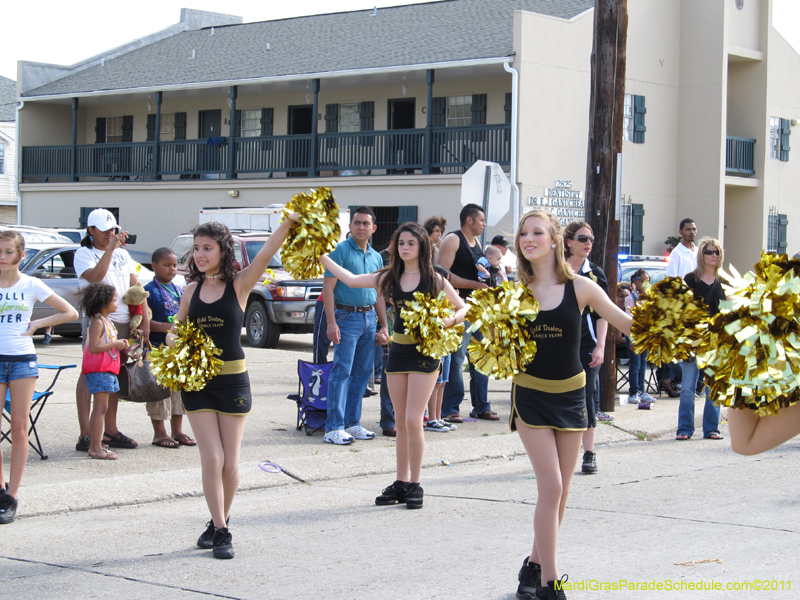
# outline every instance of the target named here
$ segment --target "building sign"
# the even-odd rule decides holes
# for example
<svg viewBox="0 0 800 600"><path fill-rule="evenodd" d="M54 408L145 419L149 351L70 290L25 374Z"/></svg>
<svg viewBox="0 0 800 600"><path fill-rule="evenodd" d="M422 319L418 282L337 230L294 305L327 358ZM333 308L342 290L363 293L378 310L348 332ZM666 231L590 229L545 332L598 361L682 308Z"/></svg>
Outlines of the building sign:
<svg viewBox="0 0 800 600"><path fill-rule="evenodd" d="M539 197L532 196L528 198L528 205L525 212L540 208L548 210L557 216L562 225L566 225L574 221L585 221L585 205L582 191L572 189L572 180L556 180L554 188L544 188L543 196Z"/></svg>

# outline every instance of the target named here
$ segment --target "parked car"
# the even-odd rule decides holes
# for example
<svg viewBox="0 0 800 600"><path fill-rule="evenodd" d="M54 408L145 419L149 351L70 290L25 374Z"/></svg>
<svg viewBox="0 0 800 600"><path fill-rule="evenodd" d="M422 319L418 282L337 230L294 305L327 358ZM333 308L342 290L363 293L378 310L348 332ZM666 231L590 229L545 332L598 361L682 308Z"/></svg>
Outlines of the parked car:
<svg viewBox="0 0 800 600"><path fill-rule="evenodd" d="M42 279L55 293L63 297L71 304L77 308L78 303L77 292L79 288L79 282L74 269L74 256L79 244L68 244L26 243L26 257L20 265L20 271L34 277ZM53 333L66 337L79 337L81 333L81 318L55 327ZM55 309L43 302L36 302L32 316L32 320L41 319L56 313ZM143 266L137 276L143 284L149 283L153 278L153 272ZM184 285L185 281L178 275L177 285Z"/></svg>
<svg viewBox="0 0 800 600"><path fill-rule="evenodd" d="M59 228L55 227L53 228L46 228L49 230L59 234L68 238L74 243L79 244L84 237L85 237L87 232L86 229L72 228Z"/></svg>
<svg viewBox="0 0 800 600"><path fill-rule="evenodd" d="M272 348L277 346L281 333L313 333L315 305L317 298L322 292L322 280L296 281L282 268L279 251L268 264L275 274L275 279L265 286L262 282L255 286L249 295L246 307L244 324L248 341L253 347ZM270 232L249 232L234 230L233 234L235 255L240 268L247 267L269 237ZM173 241L171 248L178 258L178 272L186 276L186 264L193 246L193 236L189 234L182 234Z"/></svg>
<svg viewBox="0 0 800 600"><path fill-rule="evenodd" d="M69 244L74 242L70 238L60 234L56 230L30 226L16 225L1 225L0 229L15 230L19 232L25 240L26 245L36 243Z"/></svg>
<svg viewBox="0 0 800 600"><path fill-rule="evenodd" d="M631 277L638 269L642 268L646 270L650 276L650 283L654 284L662 280L666 277L666 272L668 261L668 257L658 256L626 256L619 259L625 258L625 262L621 262L621 280L630 282Z"/></svg>

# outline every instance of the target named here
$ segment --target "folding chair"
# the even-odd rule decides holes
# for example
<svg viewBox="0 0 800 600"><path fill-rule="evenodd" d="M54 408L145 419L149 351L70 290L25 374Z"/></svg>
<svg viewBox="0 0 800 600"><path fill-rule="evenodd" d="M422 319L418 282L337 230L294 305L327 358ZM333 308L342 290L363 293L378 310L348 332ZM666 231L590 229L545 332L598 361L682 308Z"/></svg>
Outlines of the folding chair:
<svg viewBox="0 0 800 600"><path fill-rule="evenodd" d="M621 358L628 358L627 346L623 345L618 345L616 348L616 358L615 362L616 368L616 391L618 392L630 389L629 380L630 366L625 370L622 369Z"/></svg>
<svg viewBox="0 0 800 600"><path fill-rule="evenodd" d="M30 416L29 414L30 426L28 432L28 443L40 457L43 461L49 457L44 454L38 433L36 429L36 425L48 399L54 392L54 387L58 378L63 370L71 368L76 368L76 365L49 365L39 364L37 368L42 369L56 370L55 376L47 389L42 392L34 392L31 405ZM3 410L3 420L9 424L9 431L2 431L2 421L0 421L0 441L5 440L11 443L10 417L11 407L10 390L8 390ZM35 443L29 438L32 433L35 439Z"/></svg>
<svg viewBox="0 0 800 600"><path fill-rule="evenodd" d="M298 360L298 373L299 377L298 394L292 394L287 397L295 401L298 409L297 420L297 431L305 429L306 435L311 436L315 432L324 429L327 417L327 402L328 384L334 363L313 364L302 360Z"/></svg>

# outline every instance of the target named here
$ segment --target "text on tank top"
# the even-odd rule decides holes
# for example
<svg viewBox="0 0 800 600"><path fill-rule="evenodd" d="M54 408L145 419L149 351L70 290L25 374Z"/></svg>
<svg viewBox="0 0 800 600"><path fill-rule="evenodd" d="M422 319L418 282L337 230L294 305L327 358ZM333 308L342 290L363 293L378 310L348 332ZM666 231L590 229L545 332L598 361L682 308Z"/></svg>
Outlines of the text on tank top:
<svg viewBox="0 0 800 600"><path fill-rule="evenodd" d="M187 317L203 329L222 352L219 358L225 361L241 360L245 358L241 343L241 332L244 314L238 301L232 281L226 283L224 293L216 302L206 303L199 299L203 282L201 281L197 286L191 300Z"/></svg>
<svg viewBox="0 0 800 600"><path fill-rule="evenodd" d="M476 239L474 246L469 246L463 233L459 230L447 235L456 235L459 239L459 246L456 252L450 271L461 278L473 281L479 281L478 272L476 265L479 258L483 257L483 253ZM467 298L473 290L467 289L455 288L462 298Z"/></svg>
<svg viewBox="0 0 800 600"><path fill-rule="evenodd" d="M553 380L565 380L583 372L579 354L581 333L581 316L572 280L567 280L564 287L564 294L561 302L555 309L539 312L537 317L528 327L537 345L537 349L534 359L525 369L526 374L542 379Z"/></svg>

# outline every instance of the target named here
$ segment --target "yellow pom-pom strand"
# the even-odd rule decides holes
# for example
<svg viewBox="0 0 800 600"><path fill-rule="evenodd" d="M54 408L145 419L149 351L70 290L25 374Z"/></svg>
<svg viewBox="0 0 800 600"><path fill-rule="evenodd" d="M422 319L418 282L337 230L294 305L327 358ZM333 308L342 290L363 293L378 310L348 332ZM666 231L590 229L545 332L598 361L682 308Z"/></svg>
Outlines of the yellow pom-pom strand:
<svg viewBox="0 0 800 600"><path fill-rule="evenodd" d="M413 301L405 302L400 313L406 328L407 335L417 343L416 349L426 356L436 359L440 359L456 351L461 345L463 338L463 325L459 324L452 327L446 328L443 323L444 319L454 316L455 312L443 291L435 298L421 292L415 292Z"/></svg>
<svg viewBox="0 0 800 600"><path fill-rule="evenodd" d="M648 351L648 360L655 365L693 358L707 330L709 319L708 310L703 300L694 294L682 278L668 277L654 285L641 297L642 301L632 308L633 323L631 330L631 339L634 344L634 351L638 354Z"/></svg>
<svg viewBox="0 0 800 600"><path fill-rule="evenodd" d="M273 270L268 268L265 273L265 279L262 285L267 286L270 282L275 280L276 276Z"/></svg>
<svg viewBox="0 0 800 600"><path fill-rule="evenodd" d="M481 373L499 379L509 378L521 371L533 360L536 352L536 342L531 338L530 325L539 314L539 305L527 287L513 282L503 282L500 286L473 291L468 300L467 321L472 323L470 332L479 331L483 334L483 339L479 342L473 339L468 347L471 362Z"/></svg>
<svg viewBox="0 0 800 600"><path fill-rule="evenodd" d="M283 266L295 279L304 280L317 278L323 276L324 268L319 261L320 256L329 253L335 249L341 234L341 229L338 222L339 210L330 188L321 187L309 194L303 193L295 195L282 211L282 216L285 220L292 212L299 212L299 221L293 224L282 246L281 255Z"/></svg>
<svg viewBox="0 0 800 600"><path fill-rule="evenodd" d="M710 388L709 398L719 405L753 410L760 416L779 414L780 410L800 401L800 260L790 260L787 256L763 253L759 263L742 278L732 267L730 275L720 273L729 285L723 285L729 300L720 304L721 311L710 322L708 335L698 350L698 364L706 370L706 380Z"/></svg>
<svg viewBox="0 0 800 600"><path fill-rule="evenodd" d="M222 351L218 349L204 330L188 320L175 322L177 331L173 347L161 346L150 353L151 369L159 384L174 391L198 391L203 389L209 381L219 373L223 363L218 357Z"/></svg>

